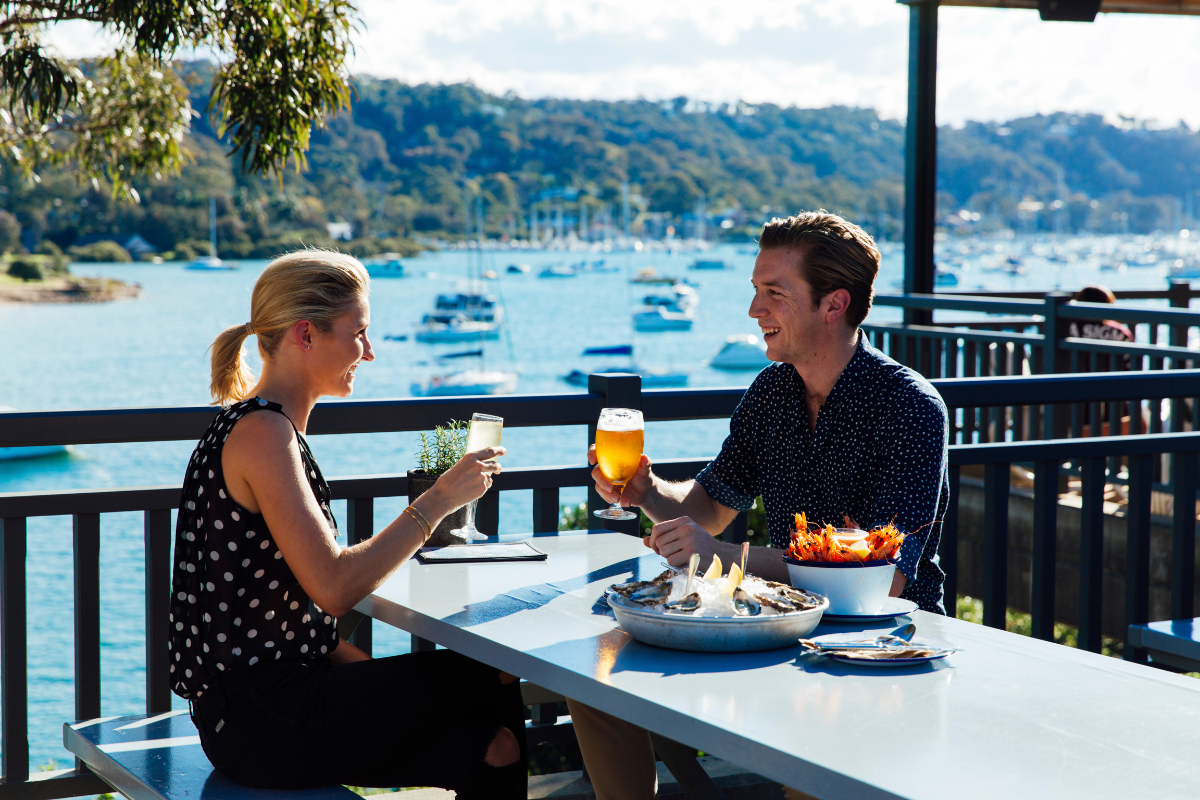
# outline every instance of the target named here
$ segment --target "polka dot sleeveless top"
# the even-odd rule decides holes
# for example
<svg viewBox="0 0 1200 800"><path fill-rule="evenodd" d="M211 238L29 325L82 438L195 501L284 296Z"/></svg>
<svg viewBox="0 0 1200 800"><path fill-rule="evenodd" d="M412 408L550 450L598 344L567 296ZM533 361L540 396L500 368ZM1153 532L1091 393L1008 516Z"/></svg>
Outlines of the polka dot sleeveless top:
<svg viewBox="0 0 1200 800"><path fill-rule="evenodd" d="M185 478L176 530L169 639L171 684L174 692L187 700L201 696L219 673L237 671L266 660L316 658L331 652L337 645L336 619L315 605L303 590L274 541L261 514L252 514L233 500L226 490L221 464L222 445L238 418L261 409L282 414L282 406L254 397L225 409L214 419L192 455ZM336 536L336 523L329 508L330 492L302 435L295 433L311 489Z"/></svg>

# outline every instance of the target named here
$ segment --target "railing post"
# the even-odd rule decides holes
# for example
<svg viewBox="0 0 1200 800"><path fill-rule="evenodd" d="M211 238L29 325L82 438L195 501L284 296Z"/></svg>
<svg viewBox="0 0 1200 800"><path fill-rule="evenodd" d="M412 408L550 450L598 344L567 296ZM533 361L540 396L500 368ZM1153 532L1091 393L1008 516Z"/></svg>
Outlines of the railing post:
<svg viewBox="0 0 1200 800"><path fill-rule="evenodd" d="M1172 619L1188 619L1194 617L1194 571L1196 520L1197 453L1176 453L1172 459L1173 509L1173 531L1170 567L1170 614Z"/></svg>
<svg viewBox="0 0 1200 800"><path fill-rule="evenodd" d="M738 513L723 533L724 540L735 544L739 544L748 541L748 523L749 511L743 511Z"/></svg>
<svg viewBox="0 0 1200 800"><path fill-rule="evenodd" d="M558 487L533 489L533 533L557 533L559 524L560 508L559 491Z"/></svg>
<svg viewBox="0 0 1200 800"><path fill-rule="evenodd" d="M908 110L906 127L904 236L905 244L905 266L903 286L905 293L932 293L934 289L934 244L936 201L936 170L937 146L936 101L938 6L937 0L910 0L908 71ZM905 308L903 320L907 324L932 324L932 310Z"/></svg>
<svg viewBox="0 0 1200 800"><path fill-rule="evenodd" d="M493 487L486 492L478 501L475 520L477 529L482 533L488 535L498 535L499 509L499 491Z"/></svg>
<svg viewBox="0 0 1200 800"><path fill-rule="evenodd" d="M1079 649L1101 652L1101 623L1103 592L1103 544L1105 473L1105 458L1082 458L1081 475L1081 527L1080 532L1079 579L1078 644Z"/></svg>
<svg viewBox="0 0 1200 800"><path fill-rule="evenodd" d="M1060 307L1070 300L1070 295L1063 292L1047 292L1045 298L1042 351L1042 374L1051 374L1068 370L1060 368L1058 343L1065 335L1064 323L1059 316ZM1068 421L1068 409L1058 410L1054 404L1044 404L1043 409L1043 429L1042 438L1047 439L1062 438L1066 436Z"/></svg>
<svg viewBox="0 0 1200 800"><path fill-rule="evenodd" d="M985 465L984 530L983 557L983 624L1003 630L1006 626L1007 591L1008 529L1008 511L1010 488L1010 465L1006 463Z"/></svg>
<svg viewBox="0 0 1200 800"><path fill-rule="evenodd" d="M640 410L642 406L641 397L641 376L619 373L589 374L588 383L589 392L603 395L605 407L612 408L616 407ZM594 512L608 506L596 492L593 484L588 487L588 529L609 529L632 535L639 535L638 519L622 521L604 520L596 517ZM589 422L589 444L595 443L596 429L596 422Z"/></svg>
<svg viewBox="0 0 1200 800"><path fill-rule="evenodd" d="M1142 624L1149 620L1151 524L1151 501L1153 457L1149 455L1129 457L1129 471L1127 516L1125 585L1125 607L1124 630L1133 624ZM1125 660L1146 663L1145 651L1129 645L1127 632L1123 656Z"/></svg>
<svg viewBox="0 0 1200 800"><path fill-rule="evenodd" d="M1031 611L1033 637L1053 642L1055 615L1056 575L1056 543L1059 465L1058 461L1038 461L1034 468L1032 582Z"/></svg>
<svg viewBox="0 0 1200 800"><path fill-rule="evenodd" d="M6 783L27 781L29 774L26 600L26 563L27 525L25 517L0 519L0 780Z"/></svg>
<svg viewBox="0 0 1200 800"><path fill-rule="evenodd" d="M171 512L168 508L144 511L145 562L146 685L146 706L148 715L171 711L171 699L168 640L169 635L170 593Z"/></svg>
<svg viewBox="0 0 1200 800"><path fill-rule="evenodd" d="M347 499L347 545L353 546L369 539L373 536L373 497ZM369 656L372 652L372 621L370 617L365 617L358 624L349 638L349 643L362 650Z"/></svg>
<svg viewBox="0 0 1200 800"><path fill-rule="evenodd" d="M79 721L101 717L100 581L99 563L100 549L100 515L95 513L73 515L74 584L74 642L75 718ZM77 770L83 764L77 758Z"/></svg>

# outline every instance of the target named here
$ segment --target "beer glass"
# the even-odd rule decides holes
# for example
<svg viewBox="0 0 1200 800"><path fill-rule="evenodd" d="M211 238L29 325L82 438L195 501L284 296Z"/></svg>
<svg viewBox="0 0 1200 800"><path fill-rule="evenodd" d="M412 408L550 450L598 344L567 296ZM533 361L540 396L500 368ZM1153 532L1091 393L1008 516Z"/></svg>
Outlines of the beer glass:
<svg viewBox="0 0 1200 800"><path fill-rule="evenodd" d="M640 463L644 442L644 426L642 414L639 410L620 408L605 408L601 411L596 434L596 455L601 474L619 490L619 496L610 508L594 512L597 517L610 520L627 520L636 519L637 515L622 508L619 498L626 484L634 475Z"/></svg>
<svg viewBox="0 0 1200 800"><path fill-rule="evenodd" d="M469 453L500 445L504 418L478 413L474 413L469 428L465 452ZM472 540L486 540L487 536L476 529L474 522L478 499L470 502L467 507L466 521L463 528L455 529L451 533L467 540L468 545Z"/></svg>

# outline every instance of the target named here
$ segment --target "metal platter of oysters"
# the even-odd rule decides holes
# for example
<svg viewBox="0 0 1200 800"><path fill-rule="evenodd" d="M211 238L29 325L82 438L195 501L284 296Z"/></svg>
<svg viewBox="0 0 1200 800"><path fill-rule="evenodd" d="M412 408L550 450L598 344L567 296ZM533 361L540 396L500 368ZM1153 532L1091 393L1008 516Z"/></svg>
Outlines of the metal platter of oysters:
<svg viewBox="0 0 1200 800"><path fill-rule="evenodd" d="M816 627L829 604L825 597L743 573L745 568L733 563L727 575L723 575L720 560L715 555L712 564L703 575L696 575L700 556L693 554L688 571L682 572L669 568L652 580L613 585L607 592L608 603L622 628L640 642L670 649L715 652L735 652L774 649L794 645ZM743 566L748 547L743 546Z"/></svg>

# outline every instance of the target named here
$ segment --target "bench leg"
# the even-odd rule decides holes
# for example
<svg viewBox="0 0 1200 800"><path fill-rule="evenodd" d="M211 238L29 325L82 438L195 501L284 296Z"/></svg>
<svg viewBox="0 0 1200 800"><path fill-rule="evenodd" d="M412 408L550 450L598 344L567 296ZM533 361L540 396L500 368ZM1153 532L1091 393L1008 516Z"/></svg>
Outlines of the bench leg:
<svg viewBox="0 0 1200 800"><path fill-rule="evenodd" d="M696 759L694 749L650 732L651 741L657 754L689 796L695 800L725 800L724 796Z"/></svg>

